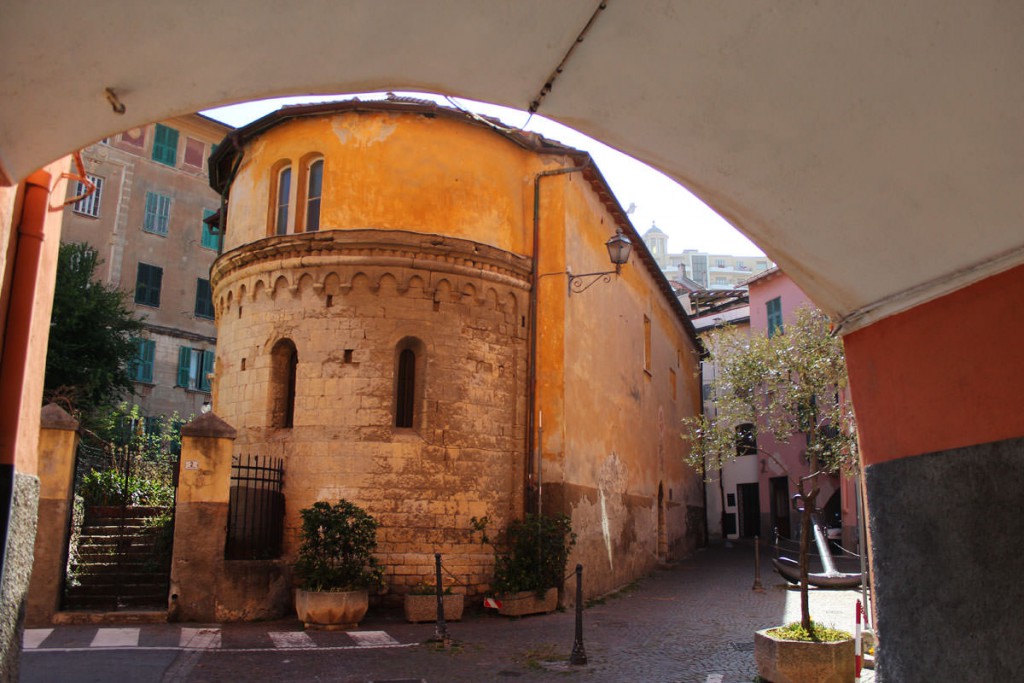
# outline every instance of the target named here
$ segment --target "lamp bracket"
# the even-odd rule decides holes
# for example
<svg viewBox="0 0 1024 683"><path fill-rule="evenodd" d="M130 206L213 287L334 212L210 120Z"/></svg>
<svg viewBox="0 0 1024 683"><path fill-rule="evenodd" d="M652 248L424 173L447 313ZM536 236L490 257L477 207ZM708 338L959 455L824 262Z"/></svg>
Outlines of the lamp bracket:
<svg viewBox="0 0 1024 683"><path fill-rule="evenodd" d="M618 275L621 271L621 266L617 265L614 270L579 274L574 274L570 272L566 273L568 277L568 295L570 296L574 293L582 293L601 280L606 283L611 283L611 275Z"/></svg>

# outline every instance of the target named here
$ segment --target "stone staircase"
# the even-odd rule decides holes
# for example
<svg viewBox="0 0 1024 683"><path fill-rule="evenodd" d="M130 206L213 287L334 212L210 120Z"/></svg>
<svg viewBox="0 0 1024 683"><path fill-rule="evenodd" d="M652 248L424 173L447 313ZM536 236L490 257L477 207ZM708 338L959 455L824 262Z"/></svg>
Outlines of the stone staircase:
<svg viewBox="0 0 1024 683"><path fill-rule="evenodd" d="M146 520L162 513L163 508L141 507L93 507L87 509L79 539L77 560L72 567L73 580L67 582L64 599L64 610L166 609L169 579L170 546L160 542L160 532L146 526Z"/></svg>

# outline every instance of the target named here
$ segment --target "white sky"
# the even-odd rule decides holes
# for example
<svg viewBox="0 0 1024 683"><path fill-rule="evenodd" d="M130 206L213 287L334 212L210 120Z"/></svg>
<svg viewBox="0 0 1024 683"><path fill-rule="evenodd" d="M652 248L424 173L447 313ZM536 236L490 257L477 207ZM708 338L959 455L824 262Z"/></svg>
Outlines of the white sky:
<svg viewBox="0 0 1024 683"><path fill-rule="evenodd" d="M691 249L717 254L744 256L764 255L761 250L687 190L660 172L573 129L538 115L529 116L527 112L463 99L420 93L396 92L397 95L429 99L446 106L456 106L499 119L511 127L522 128L590 153L622 206L628 209L634 202L636 207L630 218L641 236L654 223L669 236L669 251L673 253ZM354 95L291 97L248 102L205 111L204 115L236 127L245 125L286 105L348 99L355 96L365 100L384 98L385 92Z"/></svg>

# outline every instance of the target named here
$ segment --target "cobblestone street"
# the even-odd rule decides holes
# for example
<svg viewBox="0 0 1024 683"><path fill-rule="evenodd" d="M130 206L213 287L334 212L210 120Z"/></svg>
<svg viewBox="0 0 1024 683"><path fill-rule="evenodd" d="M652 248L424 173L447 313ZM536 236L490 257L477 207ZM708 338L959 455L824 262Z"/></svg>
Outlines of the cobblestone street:
<svg viewBox="0 0 1024 683"><path fill-rule="evenodd" d="M374 609L356 633L303 632L297 620L263 623L212 625L195 641L198 624L164 624L133 629L107 629L116 633L97 633L97 627L60 627L49 633L27 631L21 681L49 681L57 671L65 681L105 680L99 658L110 659L114 648L122 681L335 681L349 683L468 683L504 679L523 681L577 680L591 682L748 683L754 679L753 630L799 619L799 593L766 567L763 571L764 593L753 592L753 549L746 544L705 548L678 565L660 570L618 594L585 610L584 641L589 664L572 668L566 664L574 641L574 612L510 620L490 613L468 612L464 620L448 626L456 645L445 651L424 642L434 634L434 624L407 624L398 611ZM815 620L853 631L856 591L811 591L811 611ZM118 648L118 637L136 645ZM91 655L96 658L85 666L76 662ZM873 672L866 670L863 681L874 681ZM181 650L171 662L167 651ZM145 661L162 656L158 665Z"/></svg>

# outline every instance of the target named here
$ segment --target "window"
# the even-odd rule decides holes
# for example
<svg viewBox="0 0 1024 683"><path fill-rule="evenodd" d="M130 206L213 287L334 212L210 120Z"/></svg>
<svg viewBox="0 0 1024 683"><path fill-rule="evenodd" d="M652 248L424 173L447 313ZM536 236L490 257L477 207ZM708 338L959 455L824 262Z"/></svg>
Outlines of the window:
<svg viewBox="0 0 1024 683"><path fill-rule="evenodd" d="M204 157L205 146L203 142L189 137L186 140L183 163L187 166L199 169L203 167L205 156Z"/></svg>
<svg viewBox="0 0 1024 683"><path fill-rule="evenodd" d="M739 424L735 429L736 441L736 455L739 456L757 455L757 445L755 428L753 424L749 423Z"/></svg>
<svg viewBox="0 0 1024 683"><path fill-rule="evenodd" d="M212 298L210 283L208 279L199 278L197 281L194 312L196 317L210 319L214 319L215 316Z"/></svg>
<svg viewBox="0 0 1024 683"><path fill-rule="evenodd" d="M134 301L137 303L158 308L160 304L160 295L162 279L162 268L139 262L137 270L137 275Z"/></svg>
<svg viewBox="0 0 1024 683"><path fill-rule="evenodd" d="M160 124L156 124L155 129L155 135L152 153L152 159L160 163L173 167L176 165L177 157L178 131L172 128Z"/></svg>
<svg viewBox="0 0 1024 683"><path fill-rule="evenodd" d="M423 387L423 365L422 358L424 346L419 339L408 337L400 341L395 350L394 425L398 429L409 429L418 427L418 407L421 403Z"/></svg>
<svg viewBox="0 0 1024 683"><path fill-rule="evenodd" d="M783 324L781 304L781 297L777 297L766 302L768 332L768 336L771 337L783 331Z"/></svg>
<svg viewBox="0 0 1024 683"><path fill-rule="evenodd" d="M650 318L645 315L643 319L644 327L644 370L649 374L651 373L652 363L651 321Z"/></svg>
<svg viewBox="0 0 1024 683"><path fill-rule="evenodd" d="M165 236L168 232L169 215L171 200L168 196L153 192L147 192L143 227L144 231L151 233Z"/></svg>
<svg viewBox="0 0 1024 683"><path fill-rule="evenodd" d="M307 181L305 228L307 232L319 231L320 223L320 213L322 192L324 159L317 159L308 166Z"/></svg>
<svg viewBox="0 0 1024 683"><path fill-rule="evenodd" d="M271 379L270 386L271 426L279 428L292 428L294 423L294 413L297 384L297 351L293 342L288 339L281 339L274 346L271 352Z"/></svg>
<svg viewBox="0 0 1024 683"><path fill-rule="evenodd" d="M155 340L136 339L137 350L136 355L129 367L129 374L131 379L136 382L153 383L153 368L155 352Z"/></svg>
<svg viewBox="0 0 1024 683"><path fill-rule="evenodd" d="M398 372L396 388L396 403L395 426L401 428L411 428L413 424L413 419L415 388L415 368L416 362L415 353L408 348L401 351L399 355Z"/></svg>
<svg viewBox="0 0 1024 683"><path fill-rule="evenodd" d="M201 223L201 247L209 249L219 251L221 242L221 235L213 232L210 226L206 221L211 217L215 215L216 211L205 209L203 211L203 220Z"/></svg>
<svg viewBox="0 0 1024 683"><path fill-rule="evenodd" d="M202 350L181 346L179 350L178 372L176 385L187 389L210 392L209 374L213 372L215 355L213 350Z"/></svg>
<svg viewBox="0 0 1024 683"><path fill-rule="evenodd" d="M726 263L725 259L718 258L720 259L716 259L715 266L718 268L724 268L726 267Z"/></svg>
<svg viewBox="0 0 1024 683"><path fill-rule="evenodd" d="M92 217L98 217L99 215L101 198L104 179L100 177L89 174L86 175L88 181L92 183L94 187L94 191L87 196L84 196L88 190L88 186L84 183L78 180L75 191L74 196L83 196L73 206L73 212Z"/></svg>
<svg viewBox="0 0 1024 683"><path fill-rule="evenodd" d="M291 178L291 167L287 166L279 171L277 182L275 224L275 235L285 235L288 231L288 224Z"/></svg>

